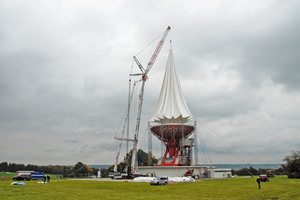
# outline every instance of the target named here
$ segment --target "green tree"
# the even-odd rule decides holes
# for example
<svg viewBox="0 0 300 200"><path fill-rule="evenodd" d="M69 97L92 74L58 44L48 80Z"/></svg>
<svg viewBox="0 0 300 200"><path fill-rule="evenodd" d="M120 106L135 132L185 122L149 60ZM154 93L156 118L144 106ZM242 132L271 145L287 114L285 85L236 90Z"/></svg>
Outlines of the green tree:
<svg viewBox="0 0 300 200"><path fill-rule="evenodd" d="M92 168L92 172L90 172L94 175L97 175L99 170L100 169L94 168Z"/></svg>
<svg viewBox="0 0 300 200"><path fill-rule="evenodd" d="M39 166L31 164L28 164L25 168L26 170L35 171L43 171L41 170L40 170Z"/></svg>
<svg viewBox="0 0 300 200"><path fill-rule="evenodd" d="M123 172L126 170L127 166L131 166L132 153L132 149L129 153L128 152L124 158L124 160L117 165L117 171L119 172ZM139 166L148 166L149 161L148 160L148 153L145 152L141 149L140 148L137 152L138 167ZM101 177L103 178L108 177L110 171L111 173L114 169L114 165L113 165L106 169L101 169ZM152 165L156 165L158 163L158 159L156 159L151 153L151 155L150 157L152 161Z"/></svg>
<svg viewBox="0 0 300 200"><path fill-rule="evenodd" d="M281 166L283 167L283 170L288 172L288 177L291 178L300 178L300 151L292 151L292 152L282 160L286 162L286 164Z"/></svg>
<svg viewBox="0 0 300 200"><path fill-rule="evenodd" d="M249 172L253 175L257 175L258 174L258 170L254 168L251 166L249 168Z"/></svg>
<svg viewBox="0 0 300 200"><path fill-rule="evenodd" d="M104 178L108 177L109 173L109 172L113 171L114 167L114 165L111 166L106 169L104 168L101 169L101 178Z"/></svg>
<svg viewBox="0 0 300 200"><path fill-rule="evenodd" d="M18 171L18 165L15 163L9 163L8 167L8 171L10 172L14 172Z"/></svg>
<svg viewBox="0 0 300 200"><path fill-rule="evenodd" d="M103 168L99 171L101 171L101 178L104 178L108 177L108 173L109 173L107 169Z"/></svg>
<svg viewBox="0 0 300 200"><path fill-rule="evenodd" d="M0 165L0 171L6 172L8 168L8 164L5 160L5 162L2 162Z"/></svg>
<svg viewBox="0 0 300 200"><path fill-rule="evenodd" d="M138 167L139 166L148 166L149 161L148 158L148 153L145 152L141 149L140 148L137 152ZM129 166L131 166L132 153L132 149L129 153L128 152L124 158L124 163L129 163ZM152 162L152 165L156 165L158 163L158 159L156 159L151 153L150 157Z"/></svg>
<svg viewBox="0 0 300 200"><path fill-rule="evenodd" d="M87 176L89 171L89 167L81 162L77 162L73 169L73 174L78 177L79 176Z"/></svg>

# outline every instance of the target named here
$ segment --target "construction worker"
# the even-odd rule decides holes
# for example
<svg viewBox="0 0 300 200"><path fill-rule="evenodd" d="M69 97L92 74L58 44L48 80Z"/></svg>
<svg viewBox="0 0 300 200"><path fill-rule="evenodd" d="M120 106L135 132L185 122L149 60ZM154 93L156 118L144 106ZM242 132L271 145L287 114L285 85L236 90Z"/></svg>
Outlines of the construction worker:
<svg viewBox="0 0 300 200"><path fill-rule="evenodd" d="M46 180L46 176L45 173L43 177L44 183L45 185Z"/></svg>
<svg viewBox="0 0 300 200"><path fill-rule="evenodd" d="M261 187L261 181L259 177L256 179L256 181L258 184L259 190Z"/></svg>

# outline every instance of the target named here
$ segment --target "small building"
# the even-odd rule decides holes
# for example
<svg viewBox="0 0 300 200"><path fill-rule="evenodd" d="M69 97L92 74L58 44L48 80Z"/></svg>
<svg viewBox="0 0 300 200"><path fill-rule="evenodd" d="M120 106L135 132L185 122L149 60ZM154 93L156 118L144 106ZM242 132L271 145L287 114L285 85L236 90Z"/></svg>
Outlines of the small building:
<svg viewBox="0 0 300 200"><path fill-rule="evenodd" d="M215 169L214 172L214 178L230 178L232 177L231 170L232 169Z"/></svg>

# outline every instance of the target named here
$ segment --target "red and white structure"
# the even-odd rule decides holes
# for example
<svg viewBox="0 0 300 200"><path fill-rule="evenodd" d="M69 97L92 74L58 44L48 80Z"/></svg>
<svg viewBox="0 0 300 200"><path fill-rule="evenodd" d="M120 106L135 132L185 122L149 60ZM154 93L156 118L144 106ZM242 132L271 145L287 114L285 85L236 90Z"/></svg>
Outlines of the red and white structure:
<svg viewBox="0 0 300 200"><path fill-rule="evenodd" d="M168 26L145 69L134 55L133 58L141 72L137 74L130 74L130 76L141 76L141 87L139 95L139 103L134 134L134 137L130 139L128 135L129 124L128 124L130 109L130 104L132 97L130 94L131 88L129 91L128 106L126 118L121 137L115 137L115 139L120 141L118 151L115 160L115 166L114 170L109 176L112 178L130 178L147 175L156 176L192 176L202 178L212 178L217 177L221 172L223 177L231 172L229 168L219 172L215 171L216 167L210 166L203 166L193 165L193 147L197 137L195 134L197 127L195 120L185 101L180 82L176 69L173 49L170 48L164 77L159 97L152 116L149 121L149 127L152 134L160 140L165 149L163 154L159 160L157 166L153 166L149 157L147 166L138 166L136 162L138 146L137 148L139 134L142 108L143 104L145 84L148 78L147 76L157 57L171 28ZM117 167L122 141L129 142L133 142L131 168L123 173L117 171ZM152 156L152 135L148 134L148 156ZM195 164L197 164L197 150L195 147ZM124 137L126 122L127 124L127 138ZM129 81L129 88L130 87L131 78Z"/></svg>
<svg viewBox="0 0 300 200"><path fill-rule="evenodd" d="M174 50L170 49L163 82L157 104L153 114L150 120L150 129L152 134L162 141L165 146L165 152L163 158L159 162L157 166L188 166L192 165L192 153L193 139L188 138L190 137L194 131L193 119L193 116L186 104L176 69L173 51Z"/></svg>
<svg viewBox="0 0 300 200"><path fill-rule="evenodd" d="M177 74L174 57L173 50L170 49L163 82L158 100L152 116L149 121L151 133L161 141L165 148L165 150L162 156L159 160L157 166L140 166L138 169L140 174L145 174L148 176L157 176L180 177L191 176L197 178L226 178L231 177L231 169L217 169L213 166L200 166L197 162L197 149L194 147L197 147L196 140L197 124L185 101L179 79ZM149 134L148 137L148 149L148 154L152 155L151 134ZM195 163L193 163L193 148L195 148L195 155L194 157Z"/></svg>

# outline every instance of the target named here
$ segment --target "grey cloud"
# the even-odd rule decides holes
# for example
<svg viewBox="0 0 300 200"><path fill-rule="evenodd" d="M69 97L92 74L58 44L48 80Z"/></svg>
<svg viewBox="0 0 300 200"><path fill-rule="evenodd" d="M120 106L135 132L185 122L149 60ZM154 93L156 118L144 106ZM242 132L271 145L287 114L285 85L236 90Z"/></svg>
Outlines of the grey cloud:
<svg viewBox="0 0 300 200"><path fill-rule="evenodd" d="M48 149L44 151L46 152L44 153L48 153L57 152L60 150L58 149Z"/></svg>
<svg viewBox="0 0 300 200"><path fill-rule="evenodd" d="M122 120L127 106L128 76L132 62L132 56L136 54L170 25L172 29L170 34L174 51L176 64L186 101L195 118L219 133L224 135L258 157L271 154L269 162L281 162L281 156L297 147L296 140L299 129L299 87L299 15L297 10L299 3L295 1L285 2L277 1L254 3L250 0L242 3L216 1L203 4L203 2L175 2L166 9L165 2L156 3L131 1L115 5L110 3L104 4L94 1L87 5L54 1L48 4L42 2L29 1L16 3L12 2L0 3L0 104L0 151L5 153L3 159L9 162L20 162L38 164L74 164L80 159L88 163L105 151L107 155L94 161L103 164L110 164L114 162L117 142L113 140L118 128L122 131ZM146 88L142 114L141 141L146 131L147 121L153 112L159 93L170 45L168 37L150 73ZM147 63L158 41L137 56L144 66ZM138 104L138 89L134 100L130 126L134 129ZM222 157L222 151L218 150L216 145L207 141L212 152ZM218 140L218 144L231 153L235 153L234 149ZM6 145L13 142L21 148L17 153L12 146ZM31 147L26 148L21 145L24 140L31 143ZM284 144L279 144L274 138L284 137ZM37 155L36 149L43 149L46 155ZM20 156L19 151L26 155L35 155L30 157ZM262 147L264 140L270 141L268 145ZM274 144L281 147L278 151L273 148ZM271 153L276 151L280 152L277 157ZM145 10L137 15L135 10ZM56 145L45 148L50 143ZM133 71L138 71L135 65Z"/></svg>
<svg viewBox="0 0 300 200"><path fill-rule="evenodd" d="M78 143L80 141L76 140L64 140L65 143Z"/></svg>

